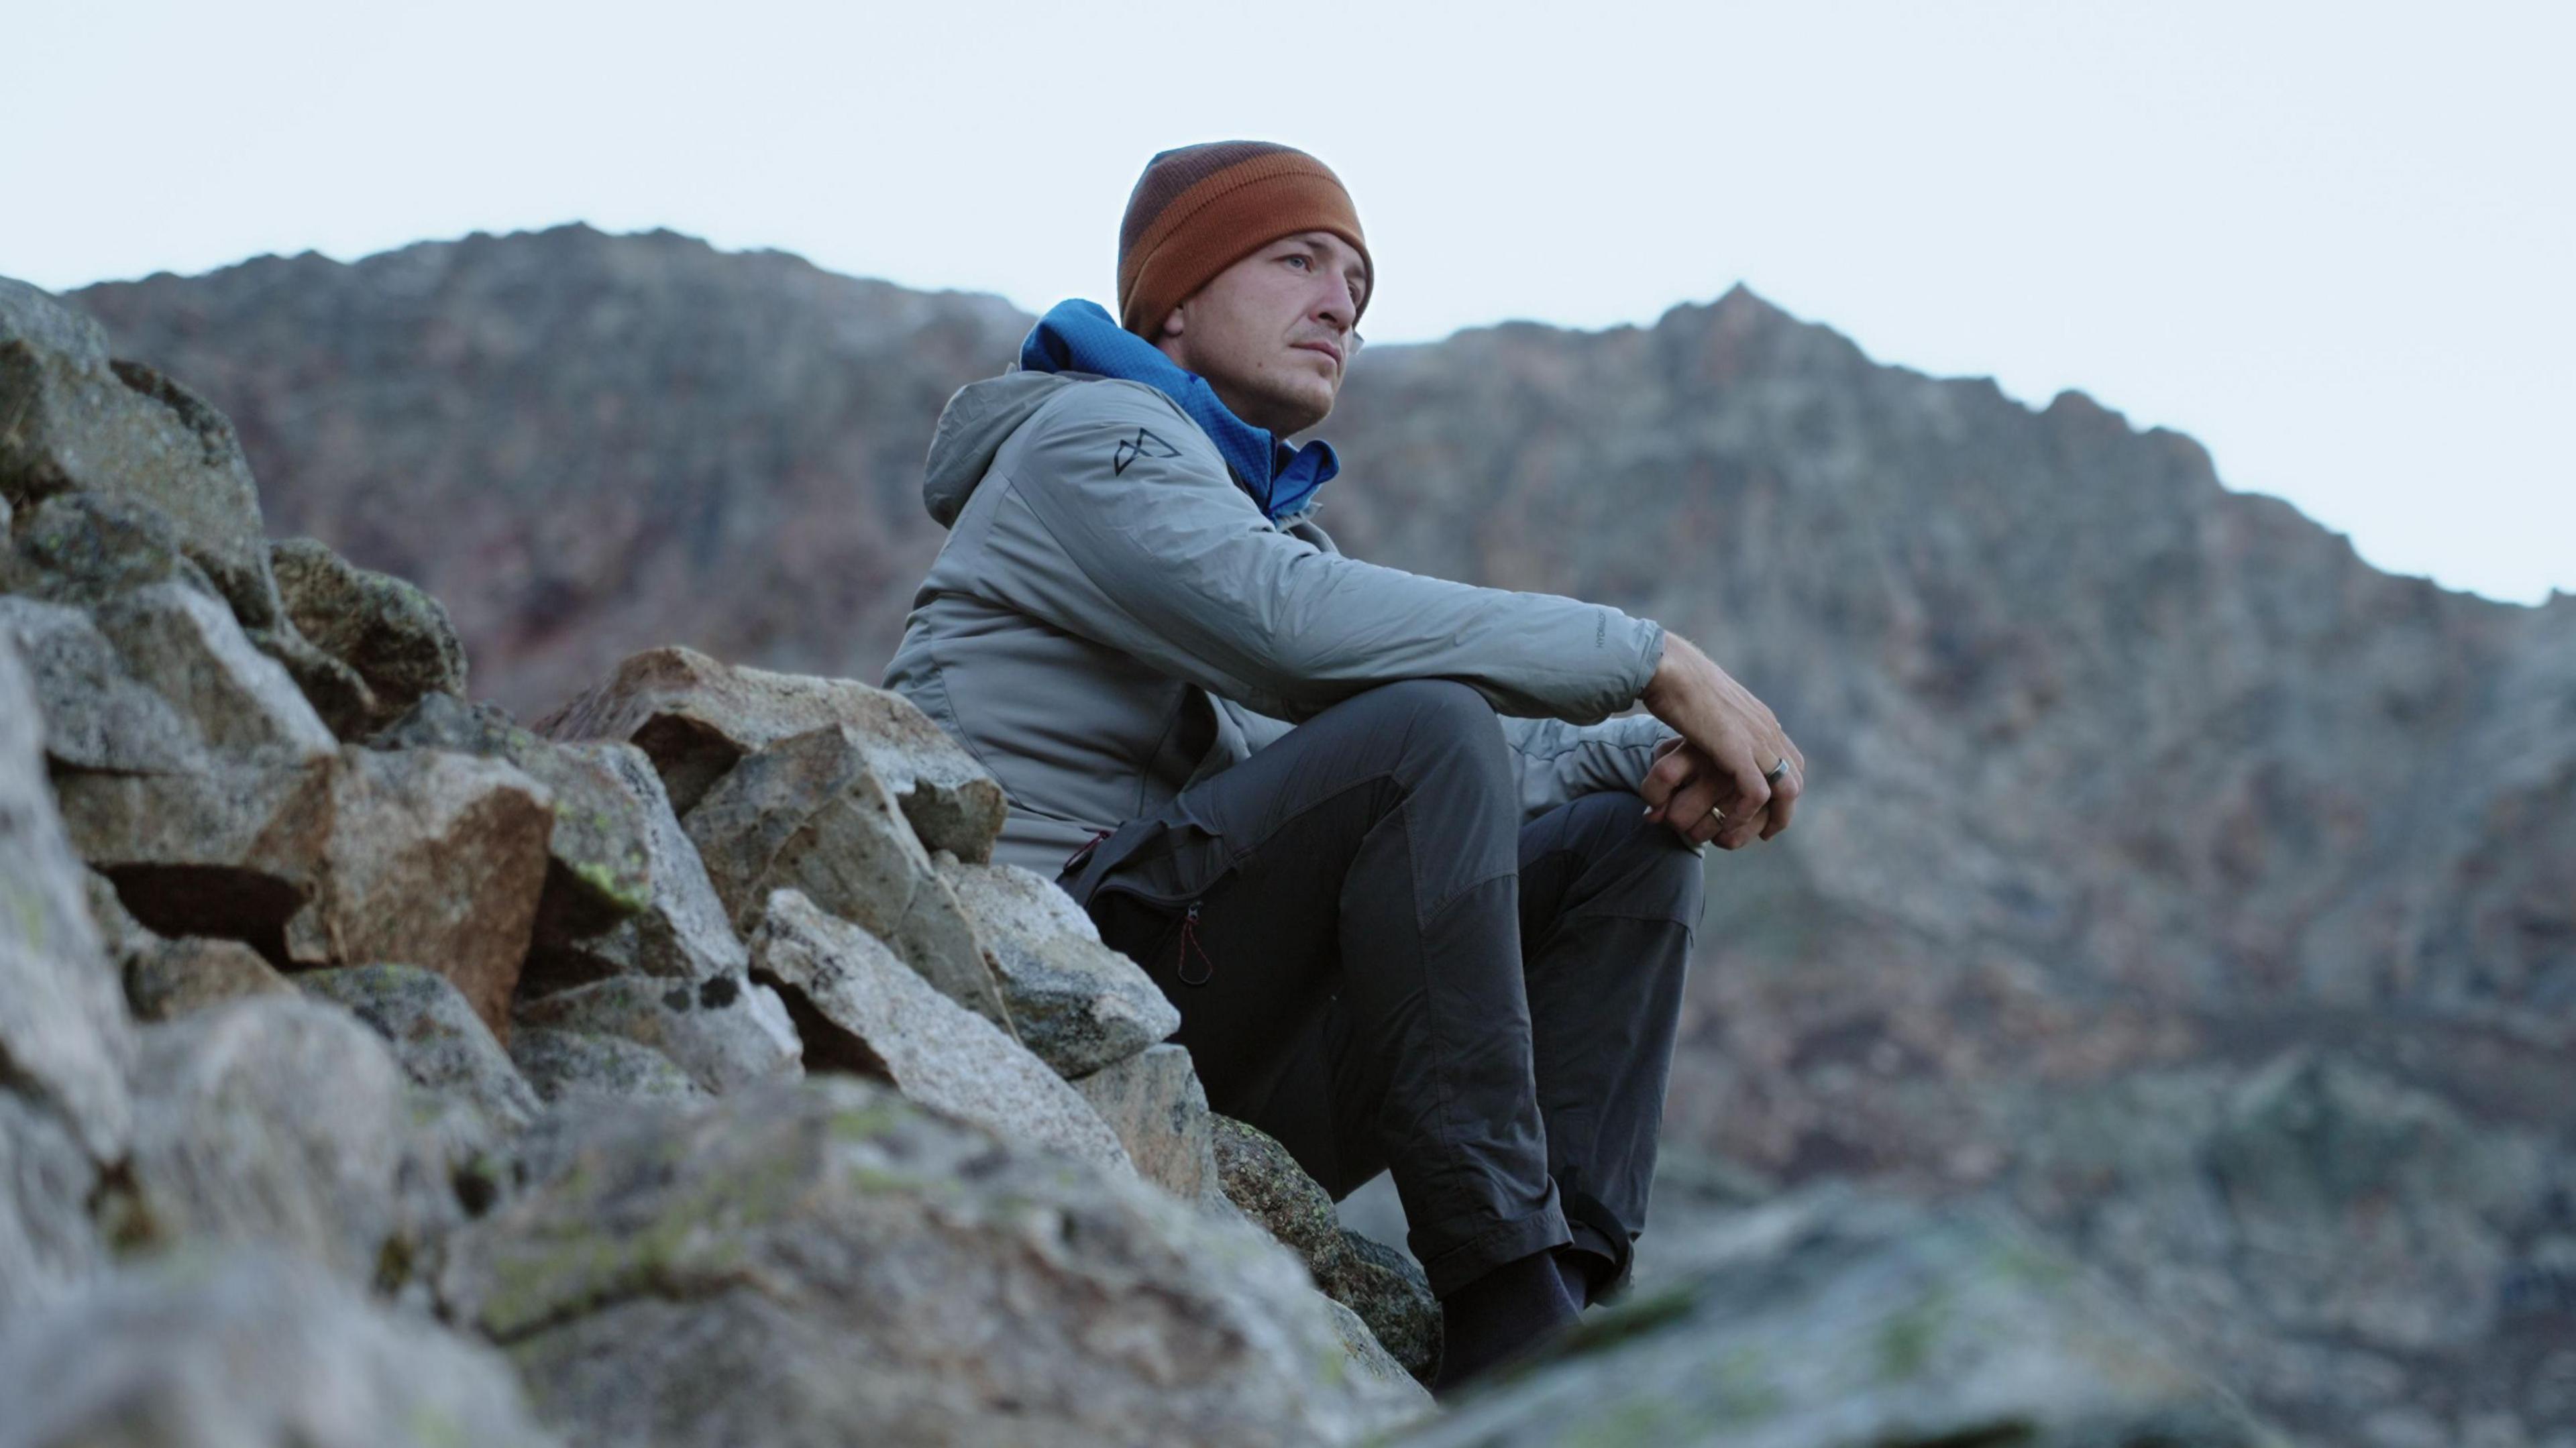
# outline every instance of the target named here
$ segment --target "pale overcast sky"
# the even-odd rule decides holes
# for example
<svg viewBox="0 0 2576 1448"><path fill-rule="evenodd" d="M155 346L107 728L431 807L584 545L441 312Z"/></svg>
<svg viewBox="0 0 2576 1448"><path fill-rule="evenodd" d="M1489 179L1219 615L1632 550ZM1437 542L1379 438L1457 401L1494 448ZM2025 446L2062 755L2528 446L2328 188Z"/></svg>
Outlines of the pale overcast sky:
<svg viewBox="0 0 2576 1448"><path fill-rule="evenodd" d="M2521 602L2576 583L2576 5L2174 4L1449 5L781 4L328 4L11 0L0 24L0 272L54 288L313 249L347 260L416 240L584 220L609 231L669 226L731 248L779 247L851 275L999 293L1033 311L1071 294L1109 300L1117 220L1138 168L1158 148L1232 136L1280 140L1317 153L1352 187L1383 284L1364 329L1374 341L1421 340L1512 317L1594 329L1713 299L1739 280L1796 314L1836 326L1878 359L1944 375L1987 375L2035 406L2065 387L2205 442L2229 486L2288 497L2382 567Z"/></svg>

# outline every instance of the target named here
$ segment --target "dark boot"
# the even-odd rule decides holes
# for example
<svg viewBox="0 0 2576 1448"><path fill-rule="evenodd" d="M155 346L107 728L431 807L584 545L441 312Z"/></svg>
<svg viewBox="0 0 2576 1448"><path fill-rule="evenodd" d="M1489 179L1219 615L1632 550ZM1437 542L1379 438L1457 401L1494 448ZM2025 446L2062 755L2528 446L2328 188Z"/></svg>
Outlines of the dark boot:
<svg viewBox="0 0 2576 1448"><path fill-rule="evenodd" d="M1543 1250L1498 1266L1442 1299L1443 1341L1441 1368L1431 1392L1442 1400L1501 1366L1532 1356L1577 1321L1581 1306L1567 1295L1555 1253Z"/></svg>

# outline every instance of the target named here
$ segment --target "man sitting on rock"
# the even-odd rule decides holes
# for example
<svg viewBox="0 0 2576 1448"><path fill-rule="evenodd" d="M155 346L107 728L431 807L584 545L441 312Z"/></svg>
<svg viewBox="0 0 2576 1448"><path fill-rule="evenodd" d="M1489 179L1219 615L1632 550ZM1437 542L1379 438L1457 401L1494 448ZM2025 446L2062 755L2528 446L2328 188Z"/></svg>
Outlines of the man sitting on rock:
<svg viewBox="0 0 2576 1448"><path fill-rule="evenodd" d="M1329 444L1283 442L1327 417L1356 348L1374 271L1352 203L1333 172L1302 151L1226 141L1159 153L1134 187L1120 233L1117 319L1086 300L1058 304L1029 333L1015 369L959 390L938 420L924 498L950 535L922 587L886 681L967 745L1003 785L1012 808L995 857L1054 877L1171 998L1212 1107L1271 1133L1337 1198L1389 1168L1444 1321L1443 1392L1527 1350L1627 1283L1632 1244L1643 1225L1686 961L1702 902L1701 845L1734 849L1785 830L1803 786L1803 760L1768 708L1680 636L1606 606L1428 578L1343 557L1311 517L1317 490L1339 470Z"/></svg>

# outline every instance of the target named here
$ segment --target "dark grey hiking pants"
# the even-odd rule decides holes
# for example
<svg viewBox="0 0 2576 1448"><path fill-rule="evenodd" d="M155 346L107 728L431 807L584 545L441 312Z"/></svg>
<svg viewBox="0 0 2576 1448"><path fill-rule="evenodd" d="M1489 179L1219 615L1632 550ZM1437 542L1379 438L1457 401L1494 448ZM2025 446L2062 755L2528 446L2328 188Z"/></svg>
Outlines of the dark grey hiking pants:
<svg viewBox="0 0 2576 1448"><path fill-rule="evenodd" d="M1087 908L1110 944L1138 961L1182 1013L1177 1041L1189 1048L1213 1108L1273 1134L1336 1199L1390 1168L1409 1223L1409 1245L1442 1297L1501 1263L1571 1241L1616 1264L1598 1299L1625 1289L1632 1243L1643 1226L1687 956L1702 903L1701 856L1626 793L1586 796L1522 825L1509 752L1489 703L1462 683L1426 680L1385 686L1346 700L1076 856L1058 882Z"/></svg>

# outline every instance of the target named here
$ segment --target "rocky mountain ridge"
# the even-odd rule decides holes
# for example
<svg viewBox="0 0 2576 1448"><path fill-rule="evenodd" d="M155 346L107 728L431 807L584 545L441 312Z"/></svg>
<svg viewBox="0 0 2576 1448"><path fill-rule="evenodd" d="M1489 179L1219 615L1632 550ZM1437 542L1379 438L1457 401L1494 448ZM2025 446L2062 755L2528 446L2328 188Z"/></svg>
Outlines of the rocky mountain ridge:
<svg viewBox="0 0 2576 1448"><path fill-rule="evenodd" d="M1584 335L1518 324L1366 353L1327 428L1349 470L1325 491L1324 521L1355 555L1477 582L1570 592L1654 616L1696 638L1775 706L1807 748L1817 787L1799 828L1773 846L1715 860L1666 1141L1714 1155L1724 1180L1791 1187L1832 1180L2011 1204L2119 1283L2268 1411L2326 1442L2542 1444L2576 1428L2576 1300L2563 1289L2576 1223L2566 1116L2576 957L2576 599L2513 609L2377 573L2280 501L2226 492L2200 448L2068 394L2034 412L1983 383L1892 369L1741 290L1645 326ZM638 649L674 641L762 667L873 678L937 535L915 497L919 453L948 391L1002 366L1028 319L990 298L921 295L664 235L617 238L575 229L410 248L345 267L310 256L82 292L130 353L196 384L240 426L271 520L451 600L480 692L533 715Z"/></svg>

